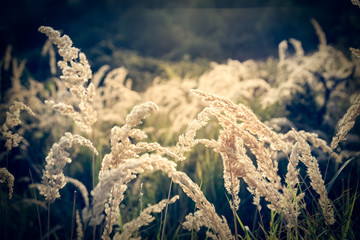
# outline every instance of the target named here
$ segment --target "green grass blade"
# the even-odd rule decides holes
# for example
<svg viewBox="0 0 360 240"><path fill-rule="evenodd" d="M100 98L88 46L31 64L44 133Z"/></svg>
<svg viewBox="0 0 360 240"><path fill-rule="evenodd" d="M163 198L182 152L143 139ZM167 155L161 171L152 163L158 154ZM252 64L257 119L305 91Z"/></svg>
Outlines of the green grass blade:
<svg viewBox="0 0 360 240"><path fill-rule="evenodd" d="M327 187L327 193L328 191L328 194L331 189L335 181L344 168L353 160L355 159L355 156L351 158L346 161L342 166L336 173L332 179L329 183Z"/></svg>
<svg viewBox="0 0 360 240"><path fill-rule="evenodd" d="M354 195L351 203L349 207L351 208L347 210L348 214L346 223L345 228L342 235L342 239L346 239L347 238L347 234L348 234L351 221L351 217L353 213L353 211L355 204L356 201L359 196L357 192L357 188L356 187L355 195Z"/></svg>
<svg viewBox="0 0 360 240"><path fill-rule="evenodd" d="M119 223L121 232L123 232L123 224L124 226L122 219L120 208L120 206L118 210L119 214Z"/></svg>

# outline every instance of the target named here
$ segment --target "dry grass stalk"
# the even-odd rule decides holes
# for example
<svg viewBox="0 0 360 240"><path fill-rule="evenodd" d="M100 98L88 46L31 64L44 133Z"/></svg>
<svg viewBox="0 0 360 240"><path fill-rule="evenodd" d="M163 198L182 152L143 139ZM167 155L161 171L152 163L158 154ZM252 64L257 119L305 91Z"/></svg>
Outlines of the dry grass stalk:
<svg viewBox="0 0 360 240"><path fill-rule="evenodd" d="M111 133L111 137L110 141L111 145L111 152L104 156L99 174L99 178L101 178L102 173L106 171L117 167L121 164L123 160L130 158L134 158L138 157L138 153L143 152L144 147L140 149L131 143L130 137L139 140L145 139L146 135L142 130L132 128L142 123L142 120L146 117L153 111L158 109L157 105L151 102L148 102L143 104L134 107L130 113L126 118L126 122L121 128L116 126L112 128Z"/></svg>
<svg viewBox="0 0 360 240"><path fill-rule="evenodd" d="M317 35L320 42L319 44L319 48L320 50L324 50L326 48L327 44L326 36L320 25L315 19L311 19L311 22L313 26L315 29Z"/></svg>
<svg viewBox="0 0 360 240"><path fill-rule="evenodd" d="M124 190L126 190L125 186L120 187L118 184L114 184L110 192L110 198L106 200L105 207L105 214L106 214L104 231L103 232L101 238L103 240L110 240L110 234L112 233L113 229L113 225L114 225L118 222L119 216L119 206L122 201L124 198Z"/></svg>
<svg viewBox="0 0 360 240"><path fill-rule="evenodd" d="M350 48L351 53L355 56L355 57L360 58L360 49L352 48Z"/></svg>
<svg viewBox="0 0 360 240"><path fill-rule="evenodd" d="M213 205L208 201L201 190L199 186L192 181L185 173L178 171L167 171L168 175L172 178L173 182L177 183L190 198L195 202L198 209L199 213L202 217L203 221L202 222L204 226L206 226L213 231L212 236L217 236L216 239L235 239L232 235L226 220L225 217L218 216ZM211 232L206 233L210 234Z"/></svg>
<svg viewBox="0 0 360 240"><path fill-rule="evenodd" d="M83 228L79 212L79 210L76 210L76 216L77 232L77 240L82 240L83 238Z"/></svg>
<svg viewBox="0 0 360 240"><path fill-rule="evenodd" d="M238 194L239 182L238 178L242 178L248 183L250 192L255 193L255 203L261 208L257 200L259 194L267 199L273 206L277 212L280 212L282 207L281 202L282 197L279 191L281 188L280 178L277 174L277 162L271 159L270 151L280 151L287 152L288 146L273 132L265 125L259 121L255 115L248 108L241 104L237 105L226 99L195 90L193 92L202 97L205 101L210 103L212 114L218 118L223 129L220 133L218 141L201 140L202 143L220 153L223 158L225 187L231 195L233 191ZM256 156L258 168L254 166L251 159L247 155L245 145ZM235 197L234 202L240 202L236 194L232 194ZM270 144L270 148L265 148L264 143ZM236 123L241 120L241 124Z"/></svg>
<svg viewBox="0 0 360 240"><path fill-rule="evenodd" d="M105 205L106 216L104 233L103 231L102 239L108 239L112 231L112 226L117 222L118 216L118 207L124 197L123 194L127 188L126 184L137 176L130 174L123 176L123 178L108 184L106 175L112 170L121 167L130 159L138 159L143 158L139 154L150 151L156 151L173 155L170 151L162 147L156 143L149 143L141 142L137 144L133 144L130 139L143 140L147 135L139 129L132 129L143 122L141 121L148 116L152 112L158 108L156 104L149 102L147 102L134 107L126 118L126 122L121 128L116 126L112 128L111 135L111 152L104 157L99 175L99 185L102 189L107 188L103 185L109 186L108 194L101 193L102 197L98 195L98 187L96 187L92 193L94 197L93 204L92 218L89 225L99 225L103 218L102 212Z"/></svg>
<svg viewBox="0 0 360 240"><path fill-rule="evenodd" d="M315 157L312 156L311 151L309 144L305 141L304 137L300 134L294 131L293 130L294 136L299 144L299 150L301 153L301 160L307 167L307 172L310 178L312 187L320 196L319 203L322 209L323 213L326 223L331 225L335 223L334 212L331 201L329 200L325 186L324 181L320 172L318 163Z"/></svg>
<svg viewBox="0 0 360 240"><path fill-rule="evenodd" d="M91 81L94 85L96 88L100 87L101 79L105 76L106 72L110 69L110 66L108 65L104 65L98 69L97 72L94 73Z"/></svg>
<svg viewBox="0 0 360 240"><path fill-rule="evenodd" d="M99 177L99 183L92 192L93 198L90 225L97 225L101 223L104 217L102 213L105 209L106 216L105 229L102 239L107 239L112 230L112 226L117 215L116 211L118 206L124 197L124 193L127 188L127 184L136 177L136 174L151 170L160 170L168 174L173 181L181 186L186 194L196 202L204 217L215 233L219 235L220 239L231 239L231 232L228 227L225 219L218 217L213 206L208 202L200 189L185 173L179 172L175 169L176 164L157 154L148 155L147 153L140 155L143 151L156 150L160 153L176 157L177 155L157 144L147 143L141 142L137 144L131 143L129 137L140 140L147 136L140 129L132 129L136 126L151 112L158 107L152 103L144 103L144 104L134 107L126 119L125 125L121 127L113 127L111 137L111 152L104 157ZM87 209L84 215L89 215L91 210Z"/></svg>
<svg viewBox="0 0 360 240"><path fill-rule="evenodd" d="M282 63L285 61L286 57L286 52L288 48L288 45L286 40L284 40L280 42L278 46L278 52L279 62Z"/></svg>
<svg viewBox="0 0 360 240"><path fill-rule="evenodd" d="M279 213L283 213L282 215L285 219L289 228L296 226L297 222L297 218L300 213L300 209L297 202L302 199L304 195L297 193L296 185L298 184L298 176L299 172L296 168L300 158L308 168L308 173L311 180L311 184L314 189L320 196L320 202L326 222L329 224L334 224L334 212L327 194L317 161L311 154L310 146L306 143L305 139L309 140L315 147L319 147L333 156L338 157L326 143L314 134L293 131L290 133L296 141L293 145L290 140L285 140L283 135L275 133L258 119L251 110L241 104L236 105L227 99L196 90L192 90L195 94L201 96L204 100L210 104L211 114L217 117L223 129L220 133L218 140L199 139L197 141L219 153L223 159L225 188L233 196L234 202L238 202L237 195L232 192L238 192L239 184L238 178L243 178L249 187L249 191L254 195L254 203L260 209L260 197L263 197L270 203L269 208ZM280 176L277 175L278 168L276 159L272 158L279 152L283 152L286 156L291 148L291 153L289 158L288 171L285 179L287 186L282 185ZM246 148L256 157L257 168L254 166L253 162L248 155Z"/></svg>
<svg viewBox="0 0 360 240"><path fill-rule="evenodd" d="M301 41L297 40L293 38L290 38L289 41L293 46L295 50L295 56L299 58L303 57L304 55L304 50L303 50Z"/></svg>
<svg viewBox="0 0 360 240"><path fill-rule="evenodd" d="M48 27L40 26L39 31L47 35L50 41L59 48L58 53L63 57L64 61L58 61L58 65L62 71L62 76L60 77L63 81L65 85L70 91L80 102L78 108L81 110L78 112L70 105L63 103L56 103L52 101L46 102L61 113L69 116L73 118L75 122L80 128L82 130L88 133L92 133L92 127L97 119L97 112L93 109L92 104L95 94L95 86L89 82L92 76L92 72L86 56L76 48L72 46L72 40L66 35L60 36L60 32Z"/></svg>
<svg viewBox="0 0 360 240"><path fill-rule="evenodd" d="M140 228L149 224L156 219L150 214L153 213L160 213L166 206L166 205L174 203L174 202L180 198L177 194L176 196L175 196L169 200L165 199L154 205L150 205L142 211L141 210L140 216L136 218L130 222L124 224L123 229L124 229L122 233L118 233L118 231L114 236L113 240L121 240L134 239L130 237L133 235L132 234L139 230Z"/></svg>
<svg viewBox="0 0 360 240"><path fill-rule="evenodd" d="M10 45L9 44L6 48L5 52L4 61L4 70L7 71L9 70L11 62L12 57L11 56L12 46Z"/></svg>
<svg viewBox="0 0 360 240"><path fill-rule="evenodd" d="M66 182L65 177L63 173L63 169L67 163L71 163L71 158L69 158L69 154L64 150L70 148L75 144L77 144L88 147L94 154L98 154L96 150L88 139L76 134L74 135L68 132L60 139L59 143L54 143L48 155L45 160L46 164L45 168L43 172L42 180L42 184L38 186L40 193L45 196L46 200L51 203L60 197L59 190L65 186Z"/></svg>
<svg viewBox="0 0 360 240"><path fill-rule="evenodd" d="M158 164L164 169L170 168L175 166L175 163L169 161L161 158L157 155L151 155L145 154L140 157L135 159L133 158L122 160L122 163L118 166L109 170L103 171L99 178L99 183L91 193L93 197L92 206L92 218L89 225L96 225L100 224L103 218L102 212L103 212L106 201L111 197L112 193L112 189L118 189L123 194L127 187L126 184L136 177L135 173L140 173L146 170L152 170L159 169ZM123 195L117 198L123 199ZM111 207L108 204L107 207Z"/></svg>
<svg viewBox="0 0 360 240"><path fill-rule="evenodd" d="M114 69L107 73L103 82L100 81L105 74L109 67L105 65L99 69L92 80L92 83L97 87L96 91L96 95L94 99L94 106L98 113L100 122L112 122L118 124L124 124L124 117L128 112L129 109L140 102L141 99L140 94L132 90L124 85L125 81L129 83L129 79L126 79L128 73L126 69L122 67Z"/></svg>
<svg viewBox="0 0 360 240"><path fill-rule="evenodd" d="M356 117L360 114L360 95L358 95L355 100L354 102L347 111L345 115L343 117L338 123L338 128L336 136L333 137L331 144L331 149L335 149L341 141L345 140L348 133L353 127L354 126Z"/></svg>
<svg viewBox="0 0 360 240"><path fill-rule="evenodd" d="M360 1L358 0L351 0L352 4L357 6L360 7Z"/></svg>
<svg viewBox="0 0 360 240"><path fill-rule="evenodd" d="M339 159L340 157L338 154L333 151L333 148L328 145L325 140L322 139L317 136L319 135L315 133L311 133L303 131L298 131L299 134L307 141L311 143L313 147L318 148L320 148L324 153L328 153L331 157L335 159Z"/></svg>
<svg viewBox="0 0 360 240"><path fill-rule="evenodd" d="M13 91L20 91L21 89L21 81L20 79L22 75L25 68L26 61L25 59L20 62L20 64L19 64L17 59L15 58L13 58L12 61L12 69L13 75L11 79L12 81L12 87Z"/></svg>
<svg viewBox="0 0 360 240"><path fill-rule="evenodd" d="M13 198L12 197L14 184L14 176L5 168L0 168L0 183L4 183L6 180L9 190L9 199Z"/></svg>
<svg viewBox="0 0 360 240"><path fill-rule="evenodd" d="M186 133L179 136L179 139L177 143L175 151L180 157L178 160L182 161L187 160L183 153L190 152L192 147L196 145L199 142L196 138L196 134L198 130L199 130L206 125L210 119L211 115L211 109L209 108L204 108L198 115L198 117L192 120L189 124Z"/></svg>
<svg viewBox="0 0 360 240"><path fill-rule="evenodd" d="M41 55L44 56L47 54L49 54L49 61L50 71L52 75L56 75L56 54L51 41L49 40L47 40L44 45L42 50Z"/></svg>
<svg viewBox="0 0 360 240"><path fill-rule="evenodd" d="M285 211L282 211L286 218L293 220L288 222L288 228L292 228L297 226L297 219L300 214L300 209L299 202L304 198L304 193L298 194L299 177L299 173L300 169L297 168L299 161L300 156L299 155L299 143L295 143L293 147L289 158L289 162L287 168L287 173L285 178L287 185L287 189L284 188L283 195L284 193L283 203Z"/></svg>
<svg viewBox="0 0 360 240"><path fill-rule="evenodd" d="M146 135L140 130L132 128L141 123L141 120L146 117L149 113L158 107L152 103L146 103L135 107L127 117L125 125L120 128L115 126L112 130L111 141L112 148L111 153L105 156L99 176L100 181L97 187L93 190L92 217L90 221L90 225L95 225L100 224L103 218L102 213L105 205L105 210L107 217L105 234L102 239L106 239L111 232L113 216L117 216L112 205L118 206L123 198L123 194L127 187L126 184L136 177L135 173L140 173L146 170L161 170L168 174L176 184L178 182L183 189L198 205L211 224L213 231L223 237L220 239L229 239L225 237L232 235L226 223L223 219L219 218L216 213L214 208L206 199L198 186L194 183L183 173L176 171L174 163L157 155L139 154L144 151L155 150L161 153L176 157L177 155L157 144L141 142L137 144L132 144L129 139L130 136L139 140L143 139ZM112 192L115 188L117 192L115 196Z"/></svg>
<svg viewBox="0 0 360 240"><path fill-rule="evenodd" d="M19 102L15 101L9 108L9 110L6 114L6 120L2 127L2 134L6 139L6 145L7 151L10 151L13 147L17 147L19 144L23 139L23 137L18 134L17 133L13 134L10 129L14 128L22 123L20 119L20 112L22 111L26 111L33 116L35 116L35 115L31 109L27 106L21 102Z"/></svg>

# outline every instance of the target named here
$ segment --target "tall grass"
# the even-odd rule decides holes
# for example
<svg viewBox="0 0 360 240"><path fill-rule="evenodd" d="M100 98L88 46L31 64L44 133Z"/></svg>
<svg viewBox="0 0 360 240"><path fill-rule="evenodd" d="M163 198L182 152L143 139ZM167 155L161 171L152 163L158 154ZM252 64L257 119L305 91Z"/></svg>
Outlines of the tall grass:
<svg viewBox="0 0 360 240"><path fill-rule="evenodd" d="M320 40L319 51L305 56L299 40L289 39L297 53L289 57L286 40L279 45L279 61L270 60L260 63L251 60L241 63L231 59L225 64L215 64L212 69L196 79L173 79L168 81L157 79L143 94L133 91L125 68L119 68L109 71L108 65L93 74L85 54L75 47L69 37L49 27L40 27L39 31L48 36L47 50L55 44L62 59L57 63L63 74L43 85L31 79L27 88L20 80L26 62L12 61L13 70L12 87L7 90L2 110L7 115L2 130L9 161L15 161L17 156L28 156L32 188L22 195L16 188L26 181L26 176L12 168L0 168L0 182L7 181L9 190L2 189L1 208L12 213L4 218L5 239L12 235L20 239L30 231L29 238L52 239L130 239L134 238L171 239L260 239L338 239L356 239L359 233L353 226L359 222L354 216L359 206L358 179L353 180L350 173L357 172L358 150L346 146L346 136L355 136L352 129L360 112L359 86L348 80L360 78L354 71L359 67L358 62L349 60L339 51L328 45L319 24L312 20ZM313 126L301 121L313 116L295 117L288 112L294 103L305 107L309 102L296 102L307 93L315 110L321 110ZM37 165L31 152L32 144L44 143L45 156ZM20 109L29 113L20 127ZM347 187L339 187L347 174L349 178ZM21 226L18 235L13 231L16 224ZM342 112L343 118L333 116L335 112ZM10 62L8 52L5 57L6 67ZM16 173L15 186L11 169ZM16 149L22 140L24 147ZM56 73L51 59L52 73ZM34 189L43 196L39 199ZM8 103L15 103L8 110ZM38 174L33 179L32 172ZM32 226L34 231L25 228Z"/></svg>

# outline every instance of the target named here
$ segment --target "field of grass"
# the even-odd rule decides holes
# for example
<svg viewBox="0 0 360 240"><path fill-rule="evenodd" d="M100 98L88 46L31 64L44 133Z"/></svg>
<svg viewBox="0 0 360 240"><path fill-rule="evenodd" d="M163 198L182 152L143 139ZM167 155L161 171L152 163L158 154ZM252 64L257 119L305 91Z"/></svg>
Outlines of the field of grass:
<svg viewBox="0 0 360 240"><path fill-rule="evenodd" d="M43 60L49 61L50 77L42 81L34 80L25 60L21 60L12 54L12 47L8 46L0 63L1 116L0 193L0 239L249 239L360 239L359 223L360 135L360 58L359 49L352 48L346 53L327 44L326 37L318 22L312 18L312 23L319 40L318 50L309 53L305 52L299 39L284 40L278 46L278 57L257 61L251 59L242 62L230 59L223 63L210 62L204 59L191 59L186 56L180 61L168 61L142 56L131 51L119 50L114 54L123 65L116 68L104 64L94 73L86 56L67 35L43 25L39 30L44 36Z"/></svg>

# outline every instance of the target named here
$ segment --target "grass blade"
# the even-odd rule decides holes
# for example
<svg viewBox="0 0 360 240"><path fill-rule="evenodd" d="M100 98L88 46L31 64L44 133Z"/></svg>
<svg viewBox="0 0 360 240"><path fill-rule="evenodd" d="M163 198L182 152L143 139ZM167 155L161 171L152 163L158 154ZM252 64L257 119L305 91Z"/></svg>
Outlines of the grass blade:
<svg viewBox="0 0 360 240"><path fill-rule="evenodd" d="M355 159L356 156L355 156L351 158L346 161L342 166L336 173L332 179L329 183L326 189L327 189L327 193L328 191L328 194L331 189L335 181L339 175L343 170L351 161Z"/></svg>

